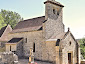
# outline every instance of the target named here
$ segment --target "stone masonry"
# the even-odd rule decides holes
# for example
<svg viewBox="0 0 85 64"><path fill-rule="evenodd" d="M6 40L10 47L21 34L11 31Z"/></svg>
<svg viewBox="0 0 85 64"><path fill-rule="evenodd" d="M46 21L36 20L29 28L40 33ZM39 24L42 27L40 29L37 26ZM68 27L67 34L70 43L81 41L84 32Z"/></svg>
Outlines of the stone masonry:
<svg viewBox="0 0 85 64"><path fill-rule="evenodd" d="M62 7L60 7L53 4L47 3L45 5L46 10L45 10L45 20L48 20L45 22L43 27L44 29L43 29L43 32L45 32L44 35L46 39L48 39L52 37L52 35L54 35L56 33L56 35L57 35L61 33L64 32L64 25L62 21L62 16L64 16L62 15L62 11L63 10ZM53 13L53 9L55 9L55 14ZM57 14L58 12L59 14ZM59 9L57 10L57 9ZM59 11L58 11L59 10Z"/></svg>
<svg viewBox="0 0 85 64"><path fill-rule="evenodd" d="M18 58L17 55L11 52L4 52L0 54L1 57L0 64L14 64L18 64ZM17 63L16 63L16 62L17 62Z"/></svg>
<svg viewBox="0 0 85 64"><path fill-rule="evenodd" d="M41 45L43 41L41 40L43 40L42 31L35 31L31 32L25 32L12 34L12 33L9 35L10 39L14 37L23 37L24 38L23 47L23 53L25 57L29 57L30 52L30 48L33 48L33 43L35 43L36 48L35 46L36 51L34 53L35 58L37 59L41 59L41 53L42 49L41 51ZM26 39L27 37L27 42L25 41Z"/></svg>
<svg viewBox="0 0 85 64"><path fill-rule="evenodd" d="M13 29L17 32L10 32L9 35L9 39L15 38L15 37L19 38L23 38L23 42L19 44L19 47L18 45L17 45L19 48L18 51L20 51L20 53L17 54L18 56L23 56L28 58L30 55L30 48L31 48L36 51L32 52L34 53L34 59L42 61L50 62L54 64L79 64L79 46L74 37L70 31L70 30L69 28L67 32L63 31L66 29L64 29L63 18L63 8L64 6L58 2L57 2L54 0L46 0L48 1L44 2L45 6L45 17L39 17L23 21L19 22L15 28L17 29ZM39 19L43 19L41 18L46 18L43 21ZM23 22L25 24L26 22L26 27L24 24L23 26ZM39 24L38 20L39 21L41 22ZM20 55L21 52L24 54L22 54ZM20 44L22 46L20 47ZM28 21L28 25L27 23ZM19 31L20 30L22 31Z"/></svg>

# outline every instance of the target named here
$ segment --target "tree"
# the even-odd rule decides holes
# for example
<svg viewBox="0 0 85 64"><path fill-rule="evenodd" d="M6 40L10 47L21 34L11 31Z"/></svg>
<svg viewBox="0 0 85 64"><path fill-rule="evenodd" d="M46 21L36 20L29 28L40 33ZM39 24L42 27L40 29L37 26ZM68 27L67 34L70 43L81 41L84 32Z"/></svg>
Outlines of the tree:
<svg viewBox="0 0 85 64"><path fill-rule="evenodd" d="M4 22L7 26L8 24L11 25L12 28L14 28L18 22L23 20L23 18L21 18L21 17L18 13L14 12L1 9L1 12L0 13L4 19Z"/></svg>
<svg viewBox="0 0 85 64"><path fill-rule="evenodd" d="M80 47L81 53L84 59L85 59L85 38L84 38L79 41L80 43Z"/></svg>
<svg viewBox="0 0 85 64"><path fill-rule="evenodd" d="M4 19L0 13L0 29L5 26L7 25L4 23Z"/></svg>

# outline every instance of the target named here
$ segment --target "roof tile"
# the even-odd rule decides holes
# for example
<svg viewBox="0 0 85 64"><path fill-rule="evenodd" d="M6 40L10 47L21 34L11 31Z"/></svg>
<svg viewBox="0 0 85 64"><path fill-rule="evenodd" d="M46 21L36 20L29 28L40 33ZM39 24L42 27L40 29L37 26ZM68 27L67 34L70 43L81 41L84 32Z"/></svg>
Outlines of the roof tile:
<svg viewBox="0 0 85 64"><path fill-rule="evenodd" d="M43 17L32 18L34 19L29 19L22 21L19 22L13 30L12 32L18 32L31 31L40 29L42 26L42 24L45 20L45 16L41 16Z"/></svg>
<svg viewBox="0 0 85 64"><path fill-rule="evenodd" d="M17 43L24 38L13 38L6 43Z"/></svg>

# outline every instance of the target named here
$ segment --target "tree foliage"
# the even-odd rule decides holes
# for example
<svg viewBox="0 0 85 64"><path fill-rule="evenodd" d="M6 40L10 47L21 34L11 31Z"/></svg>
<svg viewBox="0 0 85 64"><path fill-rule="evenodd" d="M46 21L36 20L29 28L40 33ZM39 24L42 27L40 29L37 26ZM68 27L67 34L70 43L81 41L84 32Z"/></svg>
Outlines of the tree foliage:
<svg viewBox="0 0 85 64"><path fill-rule="evenodd" d="M4 23L4 19L0 13L0 29L5 26L7 25Z"/></svg>
<svg viewBox="0 0 85 64"><path fill-rule="evenodd" d="M21 17L18 13L11 11L9 11L1 9L0 15L1 14L4 20L4 24L9 25L7 24L11 25L12 28L14 28L18 22L23 20L23 18L21 18Z"/></svg>
<svg viewBox="0 0 85 64"><path fill-rule="evenodd" d="M81 53L84 59L85 59L85 38L84 38L79 41L80 43L80 47Z"/></svg>

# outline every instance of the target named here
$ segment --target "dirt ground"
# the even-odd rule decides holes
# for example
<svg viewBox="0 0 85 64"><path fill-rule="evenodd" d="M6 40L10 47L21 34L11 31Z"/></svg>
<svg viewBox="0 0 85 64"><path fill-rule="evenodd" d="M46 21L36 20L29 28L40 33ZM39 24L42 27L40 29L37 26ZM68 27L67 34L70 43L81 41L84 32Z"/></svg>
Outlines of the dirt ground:
<svg viewBox="0 0 85 64"><path fill-rule="evenodd" d="M28 64L28 59L19 59L19 64ZM51 63L44 62L38 61L34 61L38 64L53 64Z"/></svg>

